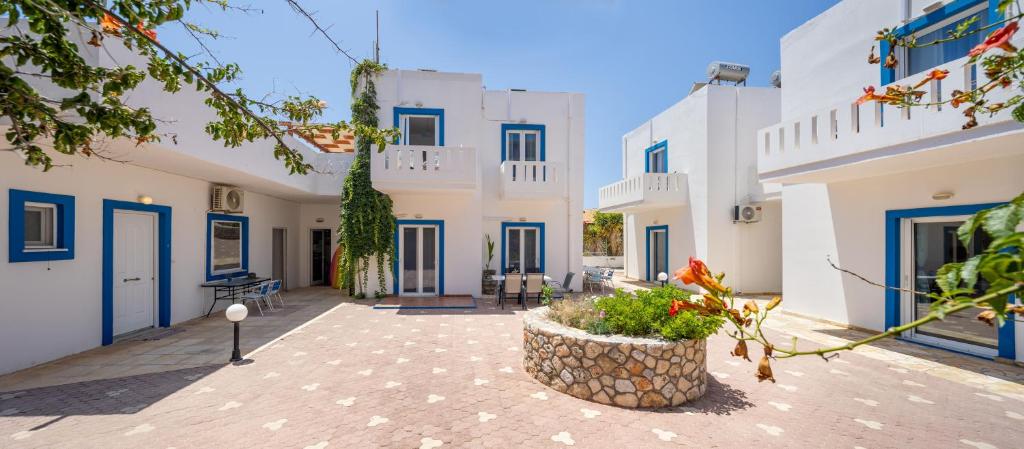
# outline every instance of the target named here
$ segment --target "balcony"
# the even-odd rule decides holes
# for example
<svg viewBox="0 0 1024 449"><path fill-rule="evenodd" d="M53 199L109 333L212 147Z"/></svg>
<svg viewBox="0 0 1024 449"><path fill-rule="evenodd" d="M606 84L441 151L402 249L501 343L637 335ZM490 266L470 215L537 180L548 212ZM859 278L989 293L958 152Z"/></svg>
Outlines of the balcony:
<svg viewBox="0 0 1024 449"><path fill-rule="evenodd" d="M953 164L1024 153L1024 145L1020 145L1020 133L1024 127L1012 119L1009 107L993 116L977 113L978 126L968 130L961 129L966 121L962 106L958 111L947 104L930 107L899 108L872 102L857 106L854 96L842 102L820 110L812 115L780 123L758 131L758 171L762 182L832 182L895 173L914 168ZM954 90L967 91L988 82L981 67L967 65L967 57L938 67L951 71L945 80L931 82L919 88L925 92L922 102L940 102L951 98ZM997 88L988 93L989 104L1005 101L1016 90ZM901 82L907 85L925 76L921 73Z"/></svg>
<svg viewBox="0 0 1024 449"><path fill-rule="evenodd" d="M478 189L477 162L476 150L472 148L423 146L390 145L382 152L373 151L371 155L371 177L374 189L384 193L421 192L431 191L436 192L470 192Z"/></svg>
<svg viewBox="0 0 1024 449"><path fill-rule="evenodd" d="M646 173L641 175L630 177L620 181L601 188L599 194L599 207L601 211L632 212L638 212L662 208L683 206L688 203L688 192L687 175L683 173Z"/></svg>
<svg viewBox="0 0 1024 449"><path fill-rule="evenodd" d="M502 199L511 200L554 200L564 198L566 194L565 174L561 165L556 163L542 162L504 161L500 167L500 194Z"/></svg>

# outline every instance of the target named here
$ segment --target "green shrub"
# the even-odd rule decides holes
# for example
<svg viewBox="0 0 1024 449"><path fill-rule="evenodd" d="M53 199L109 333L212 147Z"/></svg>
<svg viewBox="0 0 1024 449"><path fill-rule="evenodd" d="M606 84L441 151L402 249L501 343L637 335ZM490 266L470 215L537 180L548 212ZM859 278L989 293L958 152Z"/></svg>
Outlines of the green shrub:
<svg viewBox="0 0 1024 449"><path fill-rule="evenodd" d="M635 295L618 290L611 296L600 298L595 302L595 307L605 314L603 321L609 332L628 336L649 337L657 336L670 341L685 339L703 339L715 333L724 323L724 319L719 315L705 316L692 311L684 311L672 316L668 314L673 300L688 301L691 294L674 286L667 286L648 290L638 291Z"/></svg>
<svg viewBox="0 0 1024 449"><path fill-rule="evenodd" d="M707 316L703 316L693 311L682 311L674 317L670 317L660 324L659 331L663 338L670 341L676 341L684 339L704 339L716 333L720 327L724 324L724 319L719 315Z"/></svg>
<svg viewBox="0 0 1024 449"><path fill-rule="evenodd" d="M717 315L705 316L693 311L681 311L674 316L668 314L673 300L687 301L691 294L674 286L667 286L650 290L639 291L635 294L617 290L613 295L596 299L564 300L553 303L550 307L549 318L565 326L583 330L596 335L618 334L639 337L659 337L669 341L676 341L686 339L703 339L717 332L724 323L724 317Z"/></svg>
<svg viewBox="0 0 1024 449"><path fill-rule="evenodd" d="M587 326L586 331L592 334L597 335L607 335L612 333L607 323L604 319L599 318L595 320L590 322L589 326Z"/></svg>

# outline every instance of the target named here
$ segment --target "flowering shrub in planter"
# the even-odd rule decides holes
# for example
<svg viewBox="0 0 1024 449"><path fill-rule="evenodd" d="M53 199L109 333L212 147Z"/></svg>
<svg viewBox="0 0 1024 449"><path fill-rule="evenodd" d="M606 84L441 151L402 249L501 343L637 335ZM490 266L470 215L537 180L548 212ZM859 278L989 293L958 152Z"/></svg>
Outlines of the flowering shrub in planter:
<svg viewBox="0 0 1024 449"><path fill-rule="evenodd" d="M661 338L668 341L677 341L685 339L695 340L704 339L718 331L724 323L724 318L718 315L703 315L694 310L673 309L673 304L682 301L692 302L694 298L703 298L699 295L694 295L675 286L667 286L630 293L618 289L613 295L594 299L558 302L551 306L550 319L565 325L600 335L616 334L634 337Z"/></svg>

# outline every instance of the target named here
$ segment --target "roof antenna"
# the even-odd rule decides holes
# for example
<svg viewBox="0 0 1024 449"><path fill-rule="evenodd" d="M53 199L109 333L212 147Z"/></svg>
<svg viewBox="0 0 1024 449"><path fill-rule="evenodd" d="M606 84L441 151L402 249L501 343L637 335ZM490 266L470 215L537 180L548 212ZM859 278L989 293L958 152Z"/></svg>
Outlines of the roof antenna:
<svg viewBox="0 0 1024 449"><path fill-rule="evenodd" d="M379 24L379 10L375 10L376 20L376 38L374 42L374 57L375 63L380 63L380 47Z"/></svg>

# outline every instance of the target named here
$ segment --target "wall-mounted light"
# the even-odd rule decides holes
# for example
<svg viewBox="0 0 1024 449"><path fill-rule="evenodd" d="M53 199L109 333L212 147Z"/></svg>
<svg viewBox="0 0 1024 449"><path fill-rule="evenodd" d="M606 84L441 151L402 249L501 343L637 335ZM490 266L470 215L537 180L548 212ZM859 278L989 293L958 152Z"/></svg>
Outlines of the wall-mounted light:
<svg viewBox="0 0 1024 449"><path fill-rule="evenodd" d="M323 217L319 217L315 219L316 223L321 223L325 222L325 219Z"/></svg>
<svg viewBox="0 0 1024 449"><path fill-rule="evenodd" d="M657 219L653 221L654 226L655 225L658 225L659 223L659 219L658 221Z"/></svg>
<svg viewBox="0 0 1024 449"><path fill-rule="evenodd" d="M946 200L950 199L954 197L954 193L952 192L937 192L932 195L932 199L935 200Z"/></svg>
<svg viewBox="0 0 1024 449"><path fill-rule="evenodd" d="M522 222L526 222L527 220L527 218L525 217L519 217L519 221Z"/></svg>
<svg viewBox="0 0 1024 449"><path fill-rule="evenodd" d="M421 214L416 214L413 216L417 219L422 219L423 217L423 215Z"/></svg>
<svg viewBox="0 0 1024 449"><path fill-rule="evenodd" d="M137 202L146 205L150 205L153 203L153 199L151 197L144 195L139 195L137 198Z"/></svg>
<svg viewBox="0 0 1024 449"><path fill-rule="evenodd" d="M416 103L415 101L415 106L419 108L421 108L423 107L423 103L419 101L417 101Z"/></svg>

